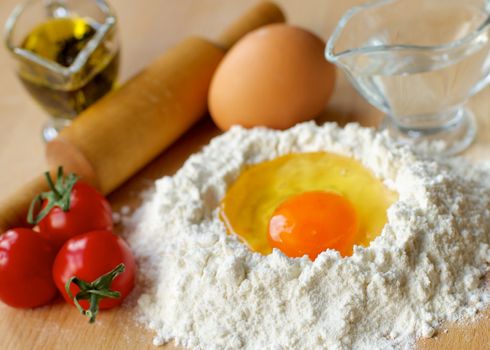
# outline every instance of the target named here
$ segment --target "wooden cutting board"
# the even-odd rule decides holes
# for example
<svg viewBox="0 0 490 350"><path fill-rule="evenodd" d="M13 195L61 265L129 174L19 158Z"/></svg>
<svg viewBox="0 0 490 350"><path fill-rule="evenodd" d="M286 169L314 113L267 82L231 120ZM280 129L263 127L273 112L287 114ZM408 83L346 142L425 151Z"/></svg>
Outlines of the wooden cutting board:
<svg viewBox="0 0 490 350"><path fill-rule="evenodd" d="M69 343L69 348L74 350L97 349L153 349L151 332L142 328L135 322L133 313L128 307L101 313L96 324L91 325L72 307L59 300L54 305L34 310L15 310L0 304L0 349L42 349L65 350ZM139 193L150 186L153 180L164 175L172 175L191 154L197 151L213 137L220 133L207 117L196 126L164 154L138 174L120 189L109 197L115 211L119 211L122 206L138 207L139 202ZM444 325L435 338L419 341L416 349L425 350L490 350L490 309L481 314L481 319L473 322L455 325ZM323 119L359 120L366 125L379 122L379 114L372 109L364 110L363 114L347 113L334 103L328 110ZM487 90L472 101L477 108L484 104L490 106L485 100L489 100L490 90ZM339 84L350 102L359 99L344 81ZM478 158L485 155L485 150L490 150L488 146L484 148L475 147L468 153L473 157ZM490 143L490 129L480 131L479 142ZM178 349L172 343L162 348L167 350ZM337 101L343 100L339 97Z"/></svg>
<svg viewBox="0 0 490 350"><path fill-rule="evenodd" d="M0 350L33 349L153 349L151 332L139 327L130 308L123 308L101 313L96 324L91 325L73 308L59 301L51 306L34 310L15 310L0 304ZM116 192L109 197L115 211L124 206L137 207L139 203L138 193L152 185L153 180L162 176L173 174L192 153L197 151L213 137L219 133L209 119L205 118L173 146ZM226 16L231 18L250 5L250 1L238 0L231 2L223 0L180 0L171 4L157 0L145 0L146 7L141 9L139 24L149 14L161 12L161 16L175 22L166 24L166 28L183 26L178 21L184 12L189 21L186 25L192 28L185 33L205 31L211 35L226 25ZM482 314L481 319L470 323L443 326L435 338L419 341L416 349L473 350L490 350L490 309ZM301 2L290 0L280 0L292 22L301 24L314 30L326 37L342 12L348 7L360 2L355 0L342 2L331 0L312 0ZM339 79L334 97L326 112L318 121L337 121L343 124L350 121L357 121L366 126L376 126L381 118L380 113L365 102L353 89L343 76L339 74ZM490 159L490 88L470 100L470 106L478 118L479 132L477 143L465 154L474 159ZM162 50L156 50L150 46L151 38L144 45L129 41L129 27L135 28L133 23L124 27L123 45L147 54L142 60L147 62ZM129 0L112 0L124 24L132 21L136 3ZM126 55L122 63L131 66L123 74L133 73L139 62L136 56ZM13 109L0 99L0 111L4 114L7 109L21 115L21 106ZM178 12L174 17L165 15L169 7ZM7 135L0 119L0 138ZM220 8L227 16L222 13L214 18L212 12ZM163 33L178 39L182 33ZM18 90L19 98L28 98L23 91ZM177 348L170 344L162 348L169 350ZM5 164L0 151L0 167ZM200 25L205 20L209 22L209 27ZM7 9L2 0L1 11ZM28 169L25 165L19 164L20 169ZM6 14L0 11L2 19ZM14 0L5 0L11 4ZM38 111L33 109L30 115ZM0 56L1 62L6 58ZM39 144L31 142L31 146Z"/></svg>

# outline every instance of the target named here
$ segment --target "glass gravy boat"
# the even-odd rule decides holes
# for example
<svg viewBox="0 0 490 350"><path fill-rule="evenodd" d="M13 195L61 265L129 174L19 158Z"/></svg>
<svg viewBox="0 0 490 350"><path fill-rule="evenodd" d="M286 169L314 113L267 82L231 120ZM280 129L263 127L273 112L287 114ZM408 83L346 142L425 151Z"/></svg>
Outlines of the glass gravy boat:
<svg viewBox="0 0 490 350"><path fill-rule="evenodd" d="M424 150L432 150L440 154L451 155L460 152L469 146L475 137L476 129L472 113L464 105L468 98L483 88L490 79L490 45L489 26L490 2L483 0L381 0L353 8L343 16L326 46L326 58L342 68L358 91L373 105L388 115L381 126L399 141L415 146L427 146Z"/></svg>

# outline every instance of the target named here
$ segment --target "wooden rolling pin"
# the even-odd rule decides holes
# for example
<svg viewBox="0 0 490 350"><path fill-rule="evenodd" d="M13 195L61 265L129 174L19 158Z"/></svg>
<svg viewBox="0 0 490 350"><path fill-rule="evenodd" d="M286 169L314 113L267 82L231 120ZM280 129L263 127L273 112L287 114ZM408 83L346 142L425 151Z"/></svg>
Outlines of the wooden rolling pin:
<svg viewBox="0 0 490 350"><path fill-rule="evenodd" d="M206 113L208 88L214 71L227 50L246 33L266 24L285 21L284 16L280 8L270 2L261 2L229 27L219 38L216 44L201 38L189 38L168 51L120 88L102 99L78 116L73 123L62 131L58 137L47 145L47 159L51 169L63 164L67 171L75 172L87 181L98 187L102 193L107 194L114 190L163 151L184 133ZM19 190L0 204L0 233L11 227L24 225L28 207L34 195L47 189L44 177L40 176Z"/></svg>

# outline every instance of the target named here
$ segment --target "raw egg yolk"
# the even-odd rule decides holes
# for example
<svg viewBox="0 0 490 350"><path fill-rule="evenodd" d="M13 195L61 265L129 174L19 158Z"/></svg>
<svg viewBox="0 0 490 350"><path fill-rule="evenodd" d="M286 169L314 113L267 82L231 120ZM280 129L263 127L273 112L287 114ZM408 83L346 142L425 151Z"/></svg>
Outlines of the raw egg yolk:
<svg viewBox="0 0 490 350"><path fill-rule="evenodd" d="M310 235L320 242L325 232L334 237L334 233L349 236L355 234L354 240L342 239L332 247L324 245L329 248L338 249L342 244L366 246L380 234L387 221L387 209L397 198L397 194L391 191L368 169L355 159L327 152L289 154L256 164L247 166L229 187L220 205L219 216L223 222L228 233L237 236L253 251L266 255L271 253L273 247L278 247L288 255L289 250L286 245L279 247L280 240L272 246L268 228L275 211L283 214L282 210L286 210L288 214L281 217L289 220L294 219L295 227L304 222L319 222L323 223L313 236L311 232L303 235L304 231L296 228L285 239L286 233L273 235L291 246L297 247L310 246L310 243L300 243L299 237L307 242ZM342 229L340 225L347 225L356 221L359 229L351 231ZM341 251L342 256L350 255L353 249L344 247ZM302 248L296 254L314 256ZM294 244L291 237L298 237ZM354 213L342 216L338 213ZM325 248L319 245L318 252ZM354 208L349 212L348 207Z"/></svg>
<svg viewBox="0 0 490 350"><path fill-rule="evenodd" d="M344 197L333 192L313 191L293 196L287 199L276 208L269 222L268 231L268 239L271 246L279 249L289 257L300 257L307 254L311 260L315 260L318 254L327 249L337 249L342 256L352 255L352 247L359 228L359 220L353 205Z"/></svg>

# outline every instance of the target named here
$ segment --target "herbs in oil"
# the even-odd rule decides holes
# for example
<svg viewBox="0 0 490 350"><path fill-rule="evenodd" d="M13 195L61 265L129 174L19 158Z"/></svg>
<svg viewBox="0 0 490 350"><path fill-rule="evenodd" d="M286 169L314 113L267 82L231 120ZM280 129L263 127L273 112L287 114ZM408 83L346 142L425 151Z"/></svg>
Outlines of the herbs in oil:
<svg viewBox="0 0 490 350"><path fill-rule="evenodd" d="M65 74L58 75L33 61L23 60L18 73L22 82L34 98L54 117L70 119L77 115L111 90L116 80L118 69L118 51L111 48L114 33L107 34L88 57L79 57L82 51L96 34L98 24L81 17L71 17L67 18L53 18L39 25L27 35L21 47L41 58L55 64L56 68L66 67Z"/></svg>

